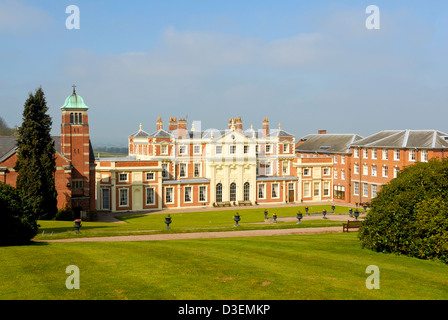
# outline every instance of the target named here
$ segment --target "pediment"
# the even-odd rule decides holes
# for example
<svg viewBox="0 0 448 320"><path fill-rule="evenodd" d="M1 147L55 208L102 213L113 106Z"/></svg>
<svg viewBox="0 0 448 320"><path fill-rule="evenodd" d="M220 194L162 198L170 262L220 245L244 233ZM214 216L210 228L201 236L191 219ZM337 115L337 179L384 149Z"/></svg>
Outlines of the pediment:
<svg viewBox="0 0 448 320"><path fill-rule="evenodd" d="M237 130L227 130L226 133L215 140L215 143L228 144L235 144L233 143L239 144L246 143L250 143L254 142L254 140L246 136L241 132Z"/></svg>

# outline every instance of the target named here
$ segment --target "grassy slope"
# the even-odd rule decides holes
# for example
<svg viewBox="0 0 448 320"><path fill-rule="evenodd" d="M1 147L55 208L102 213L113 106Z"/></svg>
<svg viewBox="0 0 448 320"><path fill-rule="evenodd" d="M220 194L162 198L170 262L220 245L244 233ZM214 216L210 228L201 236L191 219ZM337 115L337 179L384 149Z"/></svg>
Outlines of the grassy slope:
<svg viewBox="0 0 448 320"><path fill-rule="evenodd" d="M361 249L355 233L220 239L182 240L147 242L132 242L58 243L0 248L0 299L203 299L448 299L448 266L434 262L418 260L413 258L377 253ZM66 267L73 264L80 268L81 290L69 290L65 288ZM380 268L381 290L368 290L365 286L367 266L373 264Z"/></svg>

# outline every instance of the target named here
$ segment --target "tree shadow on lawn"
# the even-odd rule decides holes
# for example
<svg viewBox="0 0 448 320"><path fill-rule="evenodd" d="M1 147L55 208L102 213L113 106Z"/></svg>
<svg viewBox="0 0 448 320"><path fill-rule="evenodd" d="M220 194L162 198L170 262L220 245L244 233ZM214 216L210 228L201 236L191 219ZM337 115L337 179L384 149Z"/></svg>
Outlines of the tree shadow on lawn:
<svg viewBox="0 0 448 320"><path fill-rule="evenodd" d="M43 231L45 235L53 233L62 233L74 231L76 230L74 226L70 226L72 227L51 227L39 228L37 234L37 235L41 235ZM84 230L86 231L90 229L99 229L108 228L112 228L115 226L81 226L80 231Z"/></svg>

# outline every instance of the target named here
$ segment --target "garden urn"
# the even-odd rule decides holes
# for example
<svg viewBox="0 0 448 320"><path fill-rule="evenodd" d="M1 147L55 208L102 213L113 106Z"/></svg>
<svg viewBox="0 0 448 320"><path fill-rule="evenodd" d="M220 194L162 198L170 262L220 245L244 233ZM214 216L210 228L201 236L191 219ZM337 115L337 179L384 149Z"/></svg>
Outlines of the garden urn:
<svg viewBox="0 0 448 320"><path fill-rule="evenodd" d="M301 220L303 217L302 213L297 213L297 217L298 221L297 224L300 224L301 222Z"/></svg>
<svg viewBox="0 0 448 320"><path fill-rule="evenodd" d="M81 219L76 219L74 222L74 226L76 229L75 233L76 231L76 233L80 233L79 228L82 226Z"/></svg>
<svg viewBox="0 0 448 320"><path fill-rule="evenodd" d="M240 215L238 213L236 215L235 213L234 219L236 228L238 225L239 227Z"/></svg>
<svg viewBox="0 0 448 320"><path fill-rule="evenodd" d="M358 217L360 213L358 210L355 210L354 215L356 220L358 220Z"/></svg>
<svg viewBox="0 0 448 320"><path fill-rule="evenodd" d="M170 216L168 215L169 216L165 217L165 224L167 225L166 229L170 229L170 228L169 224L170 225L172 221Z"/></svg>

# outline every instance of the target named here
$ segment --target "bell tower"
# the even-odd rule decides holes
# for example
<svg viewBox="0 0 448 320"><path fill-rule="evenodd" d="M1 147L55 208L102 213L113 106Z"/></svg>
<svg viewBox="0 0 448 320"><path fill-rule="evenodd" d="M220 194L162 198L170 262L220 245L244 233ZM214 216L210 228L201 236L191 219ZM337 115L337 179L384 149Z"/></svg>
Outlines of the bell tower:
<svg viewBox="0 0 448 320"><path fill-rule="evenodd" d="M76 214L81 211L87 212L91 210L95 210L94 187L95 166L93 153L90 142L88 116L87 112L88 108L84 102L83 98L76 93L76 86L74 85L72 94L66 98L64 105L61 108L62 113L61 132L61 154L71 161L71 179L70 183L71 197L71 205Z"/></svg>

